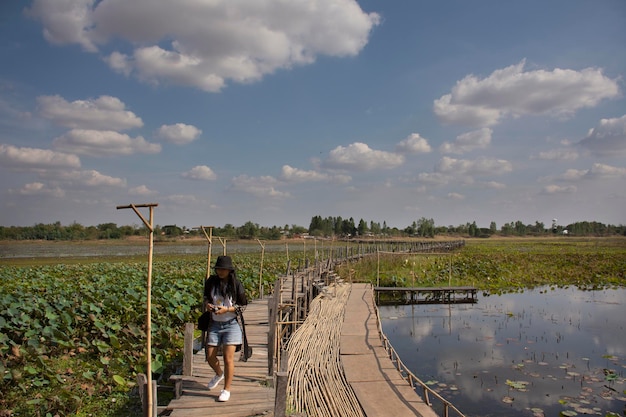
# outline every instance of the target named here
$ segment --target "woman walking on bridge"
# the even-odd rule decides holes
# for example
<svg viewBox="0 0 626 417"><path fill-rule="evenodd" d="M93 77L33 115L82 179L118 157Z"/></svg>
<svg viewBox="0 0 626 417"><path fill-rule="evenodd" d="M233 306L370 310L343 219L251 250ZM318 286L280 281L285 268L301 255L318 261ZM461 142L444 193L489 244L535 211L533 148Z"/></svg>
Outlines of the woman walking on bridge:
<svg viewBox="0 0 626 417"><path fill-rule="evenodd" d="M224 387L217 400L223 402L229 400L235 365L234 360L235 352L240 350L243 342L242 331L236 317L241 314L247 303L244 287L238 279L230 256L218 256L214 267L215 273L205 280L204 291L204 300L206 304L206 311L211 311L211 320L208 328L207 349L207 361L216 374L208 383L209 390L214 389L224 380ZM222 370L217 354L219 345L223 346L224 370Z"/></svg>

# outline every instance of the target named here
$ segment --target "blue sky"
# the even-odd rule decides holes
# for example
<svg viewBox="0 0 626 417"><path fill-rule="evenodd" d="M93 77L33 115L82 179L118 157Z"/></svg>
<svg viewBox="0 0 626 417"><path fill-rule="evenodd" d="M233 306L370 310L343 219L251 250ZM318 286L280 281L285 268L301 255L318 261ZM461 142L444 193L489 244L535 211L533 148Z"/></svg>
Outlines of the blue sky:
<svg viewBox="0 0 626 417"><path fill-rule="evenodd" d="M567 224L583 220L626 224L626 3L622 0L482 1L216 0L37 0L0 2L0 224L5 226L55 222L94 225L104 223L141 224L132 211L116 210L116 205L156 203L154 223L188 226L256 223L263 226L308 225L314 215L361 219L403 228L425 216L444 226L476 221L480 227L517 221Z"/></svg>

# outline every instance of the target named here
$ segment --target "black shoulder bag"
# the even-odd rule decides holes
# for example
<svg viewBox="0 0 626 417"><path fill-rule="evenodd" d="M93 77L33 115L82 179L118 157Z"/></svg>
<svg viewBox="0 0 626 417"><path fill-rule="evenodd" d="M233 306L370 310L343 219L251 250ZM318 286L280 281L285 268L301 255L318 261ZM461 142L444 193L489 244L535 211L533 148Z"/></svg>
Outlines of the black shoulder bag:
<svg viewBox="0 0 626 417"><path fill-rule="evenodd" d="M251 346L249 346L246 334L245 323L243 315L243 312L239 312L239 316L241 320L241 324L243 336L243 349L240 355L240 361L242 361L247 362L248 358L252 357L253 351L253 350Z"/></svg>

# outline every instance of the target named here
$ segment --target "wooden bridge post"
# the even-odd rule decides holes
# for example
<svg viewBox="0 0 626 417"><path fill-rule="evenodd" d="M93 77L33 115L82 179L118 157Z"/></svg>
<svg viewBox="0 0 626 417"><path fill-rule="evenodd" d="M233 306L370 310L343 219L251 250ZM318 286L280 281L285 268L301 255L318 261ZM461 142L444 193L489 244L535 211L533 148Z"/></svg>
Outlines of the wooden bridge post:
<svg viewBox="0 0 626 417"><path fill-rule="evenodd" d="M194 323L186 323L184 331L184 340L183 363L183 372L182 370L184 376L192 376L193 353L193 349L194 331L195 326Z"/></svg>
<svg viewBox="0 0 626 417"><path fill-rule="evenodd" d="M288 351L281 349L281 355L278 372L276 374L275 397L274 417L286 417L288 377L288 367L289 355Z"/></svg>
<svg viewBox="0 0 626 417"><path fill-rule="evenodd" d="M278 318L278 302L279 296L277 291L280 291L280 276L278 279L278 283L275 287L274 293L268 301L268 322L269 326L267 339L268 357L267 356L268 364L268 376L274 376L274 359L276 354L275 349L277 336L276 325Z"/></svg>
<svg viewBox="0 0 626 417"><path fill-rule="evenodd" d="M288 372L281 371L276 373L276 388L274 411L274 417L285 417L286 415L287 384L288 380Z"/></svg>
<svg viewBox="0 0 626 417"><path fill-rule="evenodd" d="M142 416L144 417L157 416L157 386L156 381L151 381L151 390L148 389L149 386L148 381L146 374L141 373L137 375L138 389L142 406Z"/></svg>

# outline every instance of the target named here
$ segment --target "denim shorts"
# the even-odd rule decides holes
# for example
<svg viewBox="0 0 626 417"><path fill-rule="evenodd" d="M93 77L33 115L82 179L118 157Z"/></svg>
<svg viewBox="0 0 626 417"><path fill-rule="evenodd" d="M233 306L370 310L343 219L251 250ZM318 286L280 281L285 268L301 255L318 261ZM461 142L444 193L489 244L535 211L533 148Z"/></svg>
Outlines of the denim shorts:
<svg viewBox="0 0 626 417"><path fill-rule="evenodd" d="M211 346L226 345L242 345L242 332L236 318L233 319L223 322L212 320L209 329L207 345Z"/></svg>

